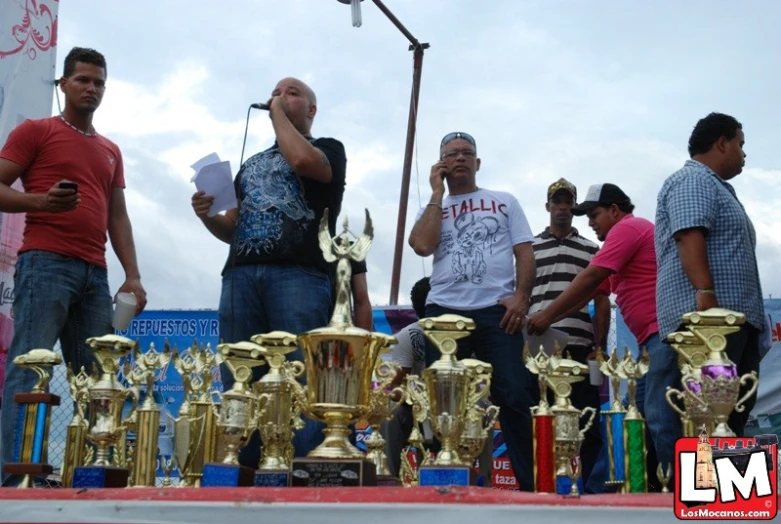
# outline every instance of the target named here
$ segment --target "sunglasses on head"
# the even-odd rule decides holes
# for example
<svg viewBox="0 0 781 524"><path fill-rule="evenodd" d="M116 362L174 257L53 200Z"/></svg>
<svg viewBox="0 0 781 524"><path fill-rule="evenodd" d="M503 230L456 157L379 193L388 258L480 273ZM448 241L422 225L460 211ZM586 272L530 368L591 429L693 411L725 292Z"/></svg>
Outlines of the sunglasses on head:
<svg viewBox="0 0 781 524"><path fill-rule="evenodd" d="M470 135L466 133L460 132L455 132L447 134L442 140L441 143L440 148L444 146L448 143L456 139L462 139L468 141L472 145L476 147L476 143L474 138Z"/></svg>

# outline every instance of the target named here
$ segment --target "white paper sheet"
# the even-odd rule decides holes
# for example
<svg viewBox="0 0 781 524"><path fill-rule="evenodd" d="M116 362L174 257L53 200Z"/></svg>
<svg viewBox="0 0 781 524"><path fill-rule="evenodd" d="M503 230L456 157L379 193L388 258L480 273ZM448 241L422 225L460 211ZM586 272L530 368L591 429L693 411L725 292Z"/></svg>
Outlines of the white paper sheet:
<svg viewBox="0 0 781 524"><path fill-rule="evenodd" d="M221 161L216 153L211 153L194 163L191 167L195 170L195 174L191 180L199 191L203 191L206 195L213 196L215 199L208 213L209 218L215 216L221 212L236 208L238 204L235 192L232 173L229 161Z"/></svg>

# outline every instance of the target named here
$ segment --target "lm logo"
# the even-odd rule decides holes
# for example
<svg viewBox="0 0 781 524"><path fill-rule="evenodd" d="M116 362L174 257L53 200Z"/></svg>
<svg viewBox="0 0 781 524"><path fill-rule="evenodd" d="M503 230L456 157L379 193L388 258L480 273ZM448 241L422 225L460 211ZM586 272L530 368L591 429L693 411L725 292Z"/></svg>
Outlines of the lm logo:
<svg viewBox="0 0 781 524"><path fill-rule="evenodd" d="M778 508L778 498L777 494L778 476L777 454L778 440L777 435L759 435L755 437L735 438L709 438L703 433L699 438L693 437L682 438L677 441L675 450L677 459L674 512L680 520L769 520L775 518Z"/></svg>

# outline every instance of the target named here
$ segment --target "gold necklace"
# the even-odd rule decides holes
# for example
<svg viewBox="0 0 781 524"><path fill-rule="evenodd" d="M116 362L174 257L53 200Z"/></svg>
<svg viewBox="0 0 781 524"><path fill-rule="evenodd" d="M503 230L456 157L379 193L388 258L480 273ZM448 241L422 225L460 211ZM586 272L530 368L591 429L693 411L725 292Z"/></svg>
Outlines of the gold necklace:
<svg viewBox="0 0 781 524"><path fill-rule="evenodd" d="M92 133L85 132L73 125L65 119L64 115L61 113L59 116L64 123L72 129L73 129L85 136L90 137L94 137L97 135L94 131L94 127L91 126L91 127L93 131Z"/></svg>

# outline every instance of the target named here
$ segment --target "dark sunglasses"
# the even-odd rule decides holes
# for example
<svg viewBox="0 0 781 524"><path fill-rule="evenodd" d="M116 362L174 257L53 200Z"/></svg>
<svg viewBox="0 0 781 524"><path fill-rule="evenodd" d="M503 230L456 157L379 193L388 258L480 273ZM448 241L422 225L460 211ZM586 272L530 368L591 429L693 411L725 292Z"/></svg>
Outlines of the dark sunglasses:
<svg viewBox="0 0 781 524"><path fill-rule="evenodd" d="M444 146L448 143L456 139L461 139L465 140L471 144L476 147L476 143L474 138L470 135L466 133L460 132L453 132L444 136L440 144L440 148Z"/></svg>

